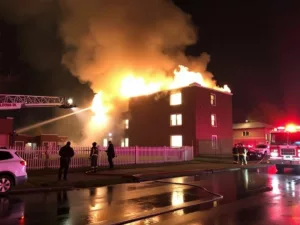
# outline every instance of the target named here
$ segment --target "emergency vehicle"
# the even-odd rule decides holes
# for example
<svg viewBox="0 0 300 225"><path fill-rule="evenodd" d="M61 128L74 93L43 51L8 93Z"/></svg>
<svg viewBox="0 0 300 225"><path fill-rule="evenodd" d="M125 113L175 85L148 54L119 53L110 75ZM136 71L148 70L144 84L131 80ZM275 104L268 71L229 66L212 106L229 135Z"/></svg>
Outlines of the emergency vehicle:
<svg viewBox="0 0 300 225"><path fill-rule="evenodd" d="M283 127L278 127L271 131L270 136L270 158L269 162L276 165L276 168L279 173L283 173L285 168L291 168L295 169L297 173L300 173L300 126L292 124L288 124L287 126Z"/></svg>

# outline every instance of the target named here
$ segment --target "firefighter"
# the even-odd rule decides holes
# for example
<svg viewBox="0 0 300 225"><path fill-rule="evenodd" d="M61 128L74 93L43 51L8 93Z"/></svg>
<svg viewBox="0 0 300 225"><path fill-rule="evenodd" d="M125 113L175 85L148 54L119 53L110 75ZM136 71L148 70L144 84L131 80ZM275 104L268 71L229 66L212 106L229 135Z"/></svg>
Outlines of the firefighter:
<svg viewBox="0 0 300 225"><path fill-rule="evenodd" d="M232 150L233 158L234 163L238 164L239 162L239 158L238 145L236 144L234 144L234 146Z"/></svg>
<svg viewBox="0 0 300 225"><path fill-rule="evenodd" d="M113 143L110 141L107 143L109 144L107 149L106 152L108 157L109 167L111 169L115 168L114 167L113 158L115 158L115 152Z"/></svg>
<svg viewBox="0 0 300 225"><path fill-rule="evenodd" d="M239 159L239 160L241 163L241 165L245 165L243 164L247 165L246 157L247 155L247 151L244 147L242 143L240 143L238 147Z"/></svg>
<svg viewBox="0 0 300 225"><path fill-rule="evenodd" d="M58 179L60 182L62 175L63 170L64 172L64 177L63 177L66 182L67 179L68 171L71 159L74 155L74 151L72 147L71 146L71 142L68 141L66 145L61 148L59 152L60 158L60 166L58 174Z"/></svg>
<svg viewBox="0 0 300 225"><path fill-rule="evenodd" d="M90 151L91 167L93 172L96 172L97 170L97 166L98 156L99 150L97 146L97 144L95 141L92 145L91 152Z"/></svg>

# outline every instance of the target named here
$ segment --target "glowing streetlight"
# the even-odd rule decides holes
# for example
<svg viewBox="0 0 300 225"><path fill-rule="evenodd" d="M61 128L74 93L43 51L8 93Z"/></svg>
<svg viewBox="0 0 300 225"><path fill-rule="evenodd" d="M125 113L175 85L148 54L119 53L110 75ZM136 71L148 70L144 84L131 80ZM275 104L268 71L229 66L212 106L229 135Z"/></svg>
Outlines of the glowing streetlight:
<svg viewBox="0 0 300 225"><path fill-rule="evenodd" d="M112 137L112 133L109 133L109 137Z"/></svg>
<svg viewBox="0 0 300 225"><path fill-rule="evenodd" d="M71 98L70 97L67 101L69 105L72 105L73 103L73 99Z"/></svg>

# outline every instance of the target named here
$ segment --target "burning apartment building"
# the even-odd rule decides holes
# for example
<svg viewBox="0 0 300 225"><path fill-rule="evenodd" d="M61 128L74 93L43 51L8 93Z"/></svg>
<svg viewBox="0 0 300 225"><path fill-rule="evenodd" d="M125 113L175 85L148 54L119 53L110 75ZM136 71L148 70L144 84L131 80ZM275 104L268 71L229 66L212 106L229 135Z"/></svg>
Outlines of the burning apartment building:
<svg viewBox="0 0 300 225"><path fill-rule="evenodd" d="M129 107L123 122L125 131L121 146L169 146L173 147L190 146L194 146L194 156L203 155L230 154L232 146L232 94L229 92L220 91L216 89L207 88L195 83L188 86L167 91L163 91L144 96L132 97L129 101Z"/></svg>

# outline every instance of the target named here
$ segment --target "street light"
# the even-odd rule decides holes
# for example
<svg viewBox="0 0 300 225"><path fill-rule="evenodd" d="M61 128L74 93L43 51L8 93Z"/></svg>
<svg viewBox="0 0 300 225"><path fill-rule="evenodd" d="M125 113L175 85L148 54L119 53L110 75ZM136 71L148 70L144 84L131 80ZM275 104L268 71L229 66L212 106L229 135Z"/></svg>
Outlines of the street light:
<svg viewBox="0 0 300 225"><path fill-rule="evenodd" d="M71 98L70 97L67 101L68 104L71 105L73 104L73 99Z"/></svg>

